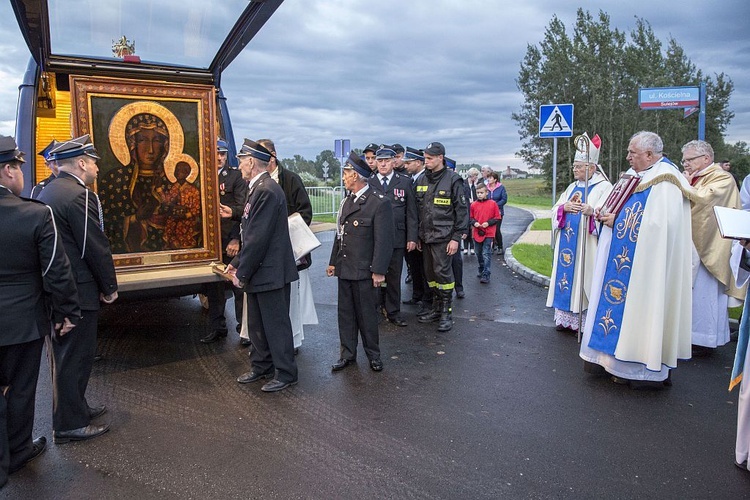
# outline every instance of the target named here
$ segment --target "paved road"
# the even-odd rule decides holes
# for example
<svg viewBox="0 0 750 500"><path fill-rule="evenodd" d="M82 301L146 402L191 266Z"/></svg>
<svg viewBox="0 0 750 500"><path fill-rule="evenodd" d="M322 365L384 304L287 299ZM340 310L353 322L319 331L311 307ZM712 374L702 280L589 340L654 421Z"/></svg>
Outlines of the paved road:
<svg viewBox="0 0 750 500"><path fill-rule="evenodd" d="M47 453L11 478L0 497L18 499L337 498L497 499L503 498L741 498L750 496L750 476L732 465L737 397L726 390L735 343L720 349L713 357L682 363L674 375L674 387L661 392L638 392L583 373L574 337L554 331L551 311L543 306L547 291L513 275L497 256L491 285L480 285L472 272L475 257L466 257L466 299L456 302L456 325L450 333L437 333L434 325L419 325L407 309L408 328L381 326L385 371L370 371L361 352L359 365L333 375L329 365L338 358L334 280L323 276L332 233L326 233L312 267L320 325L306 329L306 339L298 359L301 383L279 394L263 394L258 386L240 386L234 379L248 368L247 356L234 335L221 344L199 344L207 323L196 298L114 305L103 314L100 348L106 358L95 365L89 392L91 404L106 403L110 411L101 419L112 424L112 432L91 442L49 446ZM37 405L36 432L51 437L49 376L43 368ZM503 227L507 239L514 240L530 221L530 215L511 207Z"/></svg>

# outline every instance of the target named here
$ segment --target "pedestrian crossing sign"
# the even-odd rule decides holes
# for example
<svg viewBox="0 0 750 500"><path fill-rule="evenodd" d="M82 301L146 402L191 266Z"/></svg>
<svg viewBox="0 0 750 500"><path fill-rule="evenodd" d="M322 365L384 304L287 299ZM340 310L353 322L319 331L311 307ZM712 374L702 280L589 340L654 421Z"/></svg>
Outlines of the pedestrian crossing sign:
<svg viewBox="0 0 750 500"><path fill-rule="evenodd" d="M540 105L539 122L540 123L539 134L540 138L573 137L573 118L574 104L553 104L551 105Z"/></svg>

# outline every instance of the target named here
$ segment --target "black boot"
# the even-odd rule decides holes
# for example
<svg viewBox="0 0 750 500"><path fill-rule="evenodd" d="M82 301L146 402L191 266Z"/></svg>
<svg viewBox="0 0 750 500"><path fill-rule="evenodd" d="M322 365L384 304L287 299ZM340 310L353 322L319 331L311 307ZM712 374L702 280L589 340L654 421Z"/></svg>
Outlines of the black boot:
<svg viewBox="0 0 750 500"><path fill-rule="evenodd" d="M452 290L440 290L442 297L439 319L438 331L443 332L451 330L453 325L452 316Z"/></svg>
<svg viewBox="0 0 750 500"><path fill-rule="evenodd" d="M428 310L423 314L417 317L419 323L429 323L437 320L440 318L441 302L441 298L439 292L435 291L433 294L432 304L432 308Z"/></svg>

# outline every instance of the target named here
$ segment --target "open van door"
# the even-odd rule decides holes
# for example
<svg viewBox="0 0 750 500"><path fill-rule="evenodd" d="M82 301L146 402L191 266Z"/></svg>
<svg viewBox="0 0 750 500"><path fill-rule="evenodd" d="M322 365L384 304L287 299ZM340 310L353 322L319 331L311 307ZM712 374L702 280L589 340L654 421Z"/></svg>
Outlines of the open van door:
<svg viewBox="0 0 750 500"><path fill-rule="evenodd" d="M82 2L78 0L10 0L31 56L19 94L15 139L28 158L24 166L26 197L34 185L50 175L41 156L37 155L53 138L59 141L89 133L101 158L96 189L101 199L104 229L111 243L121 292L142 297L184 295L199 292L202 283L219 279L211 270L211 264L222 260L218 210L220 186L216 174L216 139L223 136L229 143L229 161L236 166L236 151L227 105L220 88L221 74L275 12L283 0L205 0L196 3L179 0L131 0L127 2Z"/></svg>

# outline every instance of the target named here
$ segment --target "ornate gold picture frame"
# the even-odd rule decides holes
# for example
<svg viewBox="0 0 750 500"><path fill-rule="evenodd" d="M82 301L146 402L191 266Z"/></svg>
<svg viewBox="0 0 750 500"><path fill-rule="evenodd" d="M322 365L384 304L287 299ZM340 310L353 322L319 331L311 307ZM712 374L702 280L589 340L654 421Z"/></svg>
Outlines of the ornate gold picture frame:
<svg viewBox="0 0 750 500"><path fill-rule="evenodd" d="M179 264L204 263L221 260L215 149L215 90L209 85L181 84L71 75L72 126L76 136L89 134L101 158L96 189L101 200L104 228L111 243L115 264L119 268L148 268Z"/></svg>

